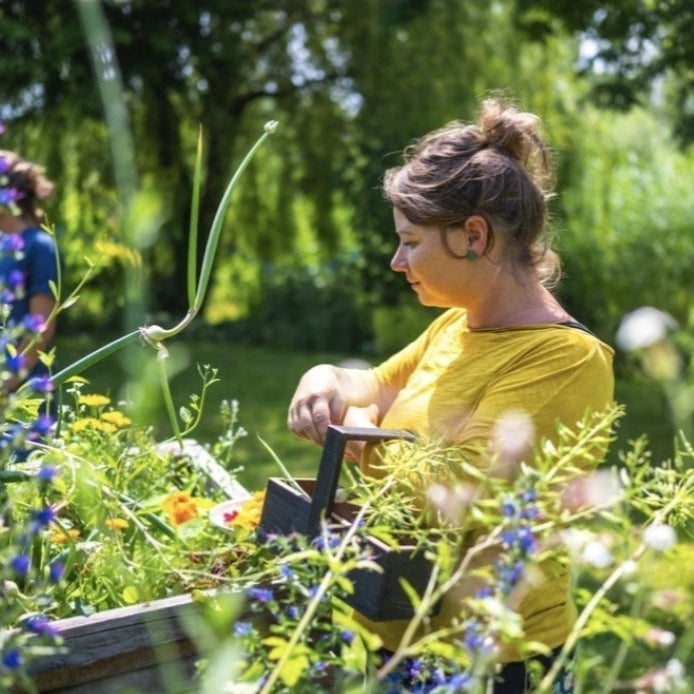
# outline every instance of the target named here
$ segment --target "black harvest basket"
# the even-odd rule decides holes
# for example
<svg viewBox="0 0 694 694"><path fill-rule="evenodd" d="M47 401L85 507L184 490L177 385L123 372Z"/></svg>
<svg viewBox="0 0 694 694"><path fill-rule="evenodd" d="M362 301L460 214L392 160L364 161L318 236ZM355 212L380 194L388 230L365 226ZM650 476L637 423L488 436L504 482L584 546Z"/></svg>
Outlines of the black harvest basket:
<svg viewBox="0 0 694 694"><path fill-rule="evenodd" d="M354 506L334 501L346 444L351 440L378 442L400 438L412 440L413 436L406 431L371 428L346 427L331 425L328 429L316 479L298 479L302 493L281 478L269 478L267 485L260 523L261 534L289 534L296 532L312 537L318 535L321 520L334 521L336 528L344 528L354 516ZM354 586L354 592L346 598L346 602L369 619L376 621L410 618L414 615L412 605L400 583L402 577L420 594L425 591L431 572L431 563L413 546L390 547L375 537L368 537L369 548L376 563L382 568L382 572L364 569L353 570L348 575Z"/></svg>

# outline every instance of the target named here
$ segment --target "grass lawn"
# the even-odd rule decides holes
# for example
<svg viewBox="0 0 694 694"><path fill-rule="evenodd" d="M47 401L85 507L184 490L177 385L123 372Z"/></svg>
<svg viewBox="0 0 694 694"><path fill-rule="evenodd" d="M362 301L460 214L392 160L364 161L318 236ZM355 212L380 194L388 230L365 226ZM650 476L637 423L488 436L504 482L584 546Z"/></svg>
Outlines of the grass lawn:
<svg viewBox="0 0 694 694"><path fill-rule="evenodd" d="M223 399L239 401L239 424L247 430L248 436L240 439L235 450L234 463L244 467L238 479L250 489L263 489L268 476L282 473L258 438L262 438L295 476L314 476L320 452L314 445L296 438L287 431L285 422L288 403L300 376L311 365L324 361L336 362L352 355L285 352L279 349L241 347L229 343L206 341L171 341L166 345L184 366L170 379L176 408L186 405L191 394L200 392L201 380L195 364L207 364L217 369L220 381L210 388L201 424L193 436L204 443L213 441L223 432L218 406ZM663 398L657 386L646 382L618 382L616 398L627 406L627 413L617 432L618 438L610 453L610 461L615 461L620 451L625 449L629 441L644 433L648 436L655 464L672 455L672 435ZM124 378L120 355L111 355L82 374L90 381L89 391L109 394L114 400L121 394ZM60 364L67 365L105 343L85 337L62 337L56 345ZM159 399L159 388L154 384L149 386L156 416L155 425L161 439L172 434ZM140 350L146 359L145 368L148 373L156 369L156 359L152 350L144 348Z"/></svg>

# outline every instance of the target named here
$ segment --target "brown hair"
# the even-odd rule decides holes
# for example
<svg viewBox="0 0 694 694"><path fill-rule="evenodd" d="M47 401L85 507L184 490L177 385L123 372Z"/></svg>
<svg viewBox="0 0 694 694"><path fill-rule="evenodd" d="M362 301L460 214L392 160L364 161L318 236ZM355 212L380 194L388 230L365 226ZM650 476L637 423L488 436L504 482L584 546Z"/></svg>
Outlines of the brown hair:
<svg viewBox="0 0 694 694"><path fill-rule="evenodd" d="M15 203L22 215L30 216L37 224L43 220L44 214L42 209L38 206L38 202L49 197L54 189L54 184L44 175L45 171L44 167L26 160L16 153L0 149L0 159L3 163L3 168L4 187L16 190L18 194Z"/></svg>
<svg viewBox="0 0 694 694"><path fill-rule="evenodd" d="M479 215L486 220L490 230L489 249L497 232L505 234L509 242L514 263L532 269L545 285L554 285L560 276L559 257L550 249L545 228L552 171L549 151L539 131L539 119L533 114L521 111L495 98L483 101L480 117L475 125L455 121L427 135L404 150L404 165L386 170L383 186L384 198L415 224L437 226L443 230L460 226L470 215Z"/></svg>

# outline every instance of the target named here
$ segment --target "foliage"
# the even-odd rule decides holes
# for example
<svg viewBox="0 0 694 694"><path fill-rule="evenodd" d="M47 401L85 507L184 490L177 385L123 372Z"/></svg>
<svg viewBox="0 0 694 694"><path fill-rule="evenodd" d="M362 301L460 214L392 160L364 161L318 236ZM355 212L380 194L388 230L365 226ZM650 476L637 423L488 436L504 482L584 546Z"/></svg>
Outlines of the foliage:
<svg viewBox="0 0 694 694"><path fill-rule="evenodd" d="M371 336L369 315L358 283L363 264L358 257L336 258L328 263L311 267L267 265L263 271L255 298L251 299L248 317L245 322L251 340L256 344L277 344L289 350L339 351L360 353L369 350L368 342Z"/></svg>
<svg viewBox="0 0 694 694"><path fill-rule="evenodd" d="M692 166L692 152L677 152L657 119L645 111L637 111L605 121L596 111L586 109L575 132L571 168L565 169L565 187L557 205L558 244L564 260L565 278L559 291L568 308L606 339L612 341L621 316L641 305L656 305L685 322L691 307L691 297L687 289L692 261L689 241L689 218L686 173Z"/></svg>
<svg viewBox="0 0 694 694"><path fill-rule="evenodd" d="M646 0L627 0L617 3L606 3L599 0L586 0L580 3L551 0L517 0L519 26L532 38L544 40L560 31L558 26L581 35L584 51L578 67L592 82L593 100L600 105L626 110L637 104L648 104L659 92L666 95L668 113L674 125L674 131L685 144L694 141L694 108L690 97L692 86L692 67L694 63L694 49L680 38L690 34L694 28L694 9L688 0L669 0L661 2ZM662 90L663 80L670 83L668 89Z"/></svg>

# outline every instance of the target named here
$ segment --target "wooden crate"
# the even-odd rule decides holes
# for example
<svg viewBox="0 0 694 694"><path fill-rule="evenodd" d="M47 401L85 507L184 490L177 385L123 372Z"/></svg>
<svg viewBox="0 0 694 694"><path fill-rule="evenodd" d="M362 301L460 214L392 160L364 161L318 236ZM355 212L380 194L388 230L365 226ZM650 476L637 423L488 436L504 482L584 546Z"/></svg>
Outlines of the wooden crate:
<svg viewBox="0 0 694 694"><path fill-rule="evenodd" d="M321 520L325 518L337 531L344 530L352 522L357 510L353 505L334 501L346 444L351 440L362 440L376 442L400 438L412 440L412 435L404 431L373 428L342 427L333 425L329 427L315 480L298 479L300 490L279 477L268 480L260 524L261 535L300 533L314 538L319 532ZM412 618L414 610L400 583L401 578L406 579L420 595L424 592L431 574L431 563L413 546L403 545L394 549L375 537L368 537L366 550L373 556L373 560L383 571L359 569L347 574L354 586L354 592L344 598L348 604L367 617L375 621Z"/></svg>

